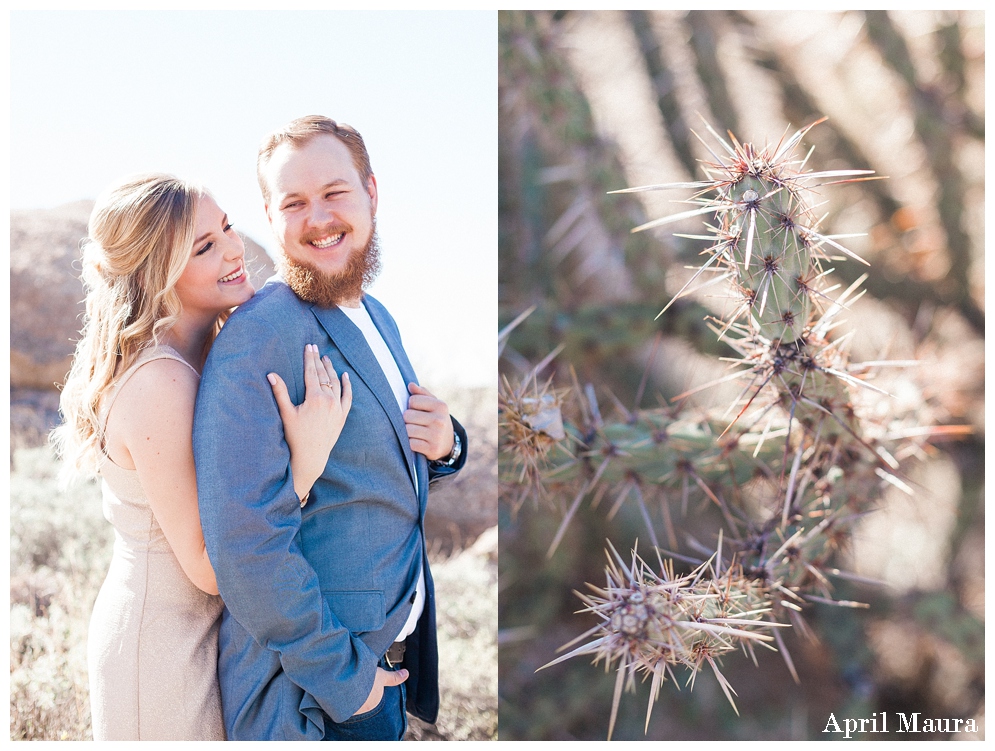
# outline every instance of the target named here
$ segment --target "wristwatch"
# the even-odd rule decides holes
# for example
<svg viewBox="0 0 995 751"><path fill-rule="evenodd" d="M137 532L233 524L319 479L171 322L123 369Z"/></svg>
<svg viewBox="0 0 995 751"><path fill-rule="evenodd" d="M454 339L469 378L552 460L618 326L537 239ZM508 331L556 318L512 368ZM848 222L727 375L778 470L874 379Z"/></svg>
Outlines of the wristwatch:
<svg viewBox="0 0 995 751"><path fill-rule="evenodd" d="M458 433L454 432L454 443L450 454L446 457L431 462L437 466L453 466L458 460L462 453L462 444Z"/></svg>

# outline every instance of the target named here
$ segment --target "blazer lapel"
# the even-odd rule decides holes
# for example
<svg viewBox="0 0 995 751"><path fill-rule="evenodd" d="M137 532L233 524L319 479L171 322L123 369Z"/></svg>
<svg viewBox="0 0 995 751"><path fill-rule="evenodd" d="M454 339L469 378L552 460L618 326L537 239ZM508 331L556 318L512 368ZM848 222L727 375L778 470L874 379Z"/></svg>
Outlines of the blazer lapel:
<svg viewBox="0 0 995 751"><path fill-rule="evenodd" d="M388 321L383 314L383 309L379 302L367 296L363 299L370 301L365 306L377 328L383 337L395 359L405 383L419 383L416 375L407 357L392 321ZM421 454L410 452L409 442L405 439L404 443L413 457L415 470L417 477L417 487L423 516L425 511L429 481L427 458Z"/></svg>
<svg viewBox="0 0 995 751"><path fill-rule="evenodd" d="M411 450L406 427L392 390L375 356L369 347L363 334L338 307L324 308L314 305L310 309L351 368L354 375L358 376L371 390L389 418L395 433L404 453L409 474L415 484L414 473L418 472L418 489L422 487L421 473L416 470L416 456ZM414 380L410 364L402 351L395 345L371 310L371 316L383 336L396 360L400 371L406 383Z"/></svg>

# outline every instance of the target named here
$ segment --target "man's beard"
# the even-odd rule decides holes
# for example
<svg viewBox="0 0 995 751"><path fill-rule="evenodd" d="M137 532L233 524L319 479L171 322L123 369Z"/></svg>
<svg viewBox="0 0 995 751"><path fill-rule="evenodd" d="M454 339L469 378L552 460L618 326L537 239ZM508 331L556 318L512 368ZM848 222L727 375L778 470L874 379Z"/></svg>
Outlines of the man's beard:
<svg viewBox="0 0 995 751"><path fill-rule="evenodd" d="M304 301L324 307L330 307L341 303L360 299L365 288L375 280L380 270L380 246L374 217L370 238L363 249L351 252L344 270L339 273L326 273L309 262L291 258L285 251L279 265L281 274L290 288Z"/></svg>

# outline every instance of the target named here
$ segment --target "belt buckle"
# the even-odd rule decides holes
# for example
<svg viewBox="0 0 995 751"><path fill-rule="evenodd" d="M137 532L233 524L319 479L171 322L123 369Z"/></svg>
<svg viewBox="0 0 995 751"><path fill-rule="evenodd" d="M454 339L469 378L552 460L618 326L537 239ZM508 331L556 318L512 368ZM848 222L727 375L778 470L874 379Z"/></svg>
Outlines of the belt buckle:
<svg viewBox="0 0 995 751"><path fill-rule="evenodd" d="M405 650L405 644L402 640L401 642L394 642L384 655L385 660L389 667L393 668L402 662Z"/></svg>

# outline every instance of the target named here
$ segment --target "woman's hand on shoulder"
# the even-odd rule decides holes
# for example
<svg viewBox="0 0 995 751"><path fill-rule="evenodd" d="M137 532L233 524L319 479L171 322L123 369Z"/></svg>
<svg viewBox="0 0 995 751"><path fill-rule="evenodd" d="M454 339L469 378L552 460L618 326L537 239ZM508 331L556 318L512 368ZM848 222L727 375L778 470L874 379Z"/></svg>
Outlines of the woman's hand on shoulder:
<svg viewBox="0 0 995 751"><path fill-rule="evenodd" d="M304 359L305 401L296 406L292 403L285 382L277 373L267 375L277 402L284 428L285 437L291 453L291 467L296 492L301 499L305 498L315 481L321 476L330 454L340 435L352 404L352 388L348 373L343 373L340 380L328 356L320 357L317 345L305 345Z"/></svg>

